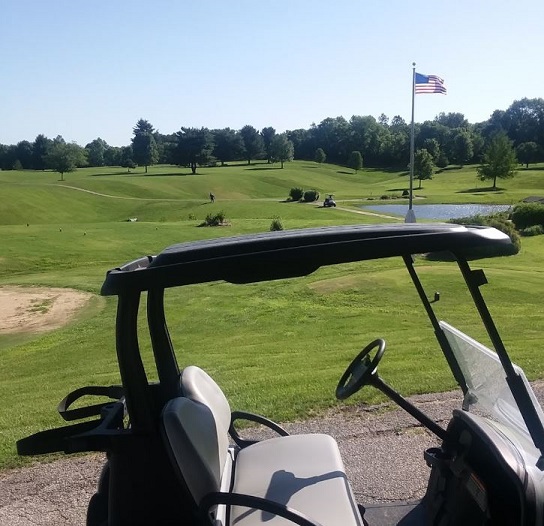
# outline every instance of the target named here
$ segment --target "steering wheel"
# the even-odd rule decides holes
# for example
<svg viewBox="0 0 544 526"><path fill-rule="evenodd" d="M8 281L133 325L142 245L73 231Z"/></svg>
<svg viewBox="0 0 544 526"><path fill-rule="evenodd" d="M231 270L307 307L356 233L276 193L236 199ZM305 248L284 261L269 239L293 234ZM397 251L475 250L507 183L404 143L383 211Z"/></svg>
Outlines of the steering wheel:
<svg viewBox="0 0 544 526"><path fill-rule="evenodd" d="M355 358L348 367L342 376L336 389L336 398L340 400L344 400L358 391L376 374L377 367L385 351L386 346L386 342L381 338L373 341L366 346ZM368 355L376 346L378 349L372 361Z"/></svg>

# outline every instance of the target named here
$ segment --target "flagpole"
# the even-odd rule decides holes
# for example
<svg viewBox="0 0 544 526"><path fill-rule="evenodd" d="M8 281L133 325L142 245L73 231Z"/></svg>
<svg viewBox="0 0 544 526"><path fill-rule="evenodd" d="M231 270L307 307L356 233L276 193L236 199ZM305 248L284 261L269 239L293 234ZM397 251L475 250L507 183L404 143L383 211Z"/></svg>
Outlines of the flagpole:
<svg viewBox="0 0 544 526"><path fill-rule="evenodd" d="M412 102L411 125L410 154L410 169L409 192L409 208L405 218L405 223L412 223L416 222L415 212L413 210L413 189L414 167L414 151L415 147L414 118L415 94L415 80L416 76L415 69L416 64L414 61L413 65L412 86Z"/></svg>

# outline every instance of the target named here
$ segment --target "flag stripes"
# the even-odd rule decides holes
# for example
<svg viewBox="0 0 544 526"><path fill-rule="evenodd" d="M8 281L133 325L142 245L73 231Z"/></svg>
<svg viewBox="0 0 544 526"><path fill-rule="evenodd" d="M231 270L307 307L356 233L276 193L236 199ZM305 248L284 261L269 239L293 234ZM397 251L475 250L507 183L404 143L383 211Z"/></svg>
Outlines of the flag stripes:
<svg viewBox="0 0 544 526"><path fill-rule="evenodd" d="M435 75L424 75L419 73L415 73L415 94L419 94L436 93L446 94L447 92L443 79Z"/></svg>

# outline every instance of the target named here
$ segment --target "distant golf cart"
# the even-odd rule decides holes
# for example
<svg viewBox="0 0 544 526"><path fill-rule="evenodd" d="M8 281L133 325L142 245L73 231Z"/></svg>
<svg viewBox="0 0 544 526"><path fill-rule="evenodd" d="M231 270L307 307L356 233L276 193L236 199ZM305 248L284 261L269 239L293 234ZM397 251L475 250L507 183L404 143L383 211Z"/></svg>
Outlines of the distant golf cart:
<svg viewBox="0 0 544 526"><path fill-rule="evenodd" d="M93 526L184 524L188 525L241 526L298 524L304 526L465 525L543 525L544 510L544 415L521 369L512 363L479 289L488 282L483 270L472 270L468 260L510 254L513 248L509 237L493 228L435 224L392 224L347 226L284 231L175 244L155 256L146 256L108 271L101 294L118 296L116 347L122 386L81 388L69 394L58 407L63 418L80 422L35 434L18 442L19 454L96 451L108 452L96 493L89 502L87 524ZM288 435L282 427L263 417L231 409L222 391L206 372L190 362L180 369L177 358L187 361L184 351L175 352L167 321L171 309L189 309L183 299L191 296L194 284L225 281L240 287L256 287L259 282L308 276L322 267L349 265L351 287L358 271L363 280L368 269L365 260L385 260L384 269L405 270L429 320L420 327L428 329L464 395L462 406L443 416L449 425L442 427L378 377L378 365L385 357L386 343L381 337L366 345L342 374L345 364L330 365L330 353L323 362L323 367L336 367L340 380L330 393L342 401L369 384L381 390L439 438L440 447L411 452L426 459L429 469L427 492L422 502L366 506L355 501L335 439L325 434ZM420 277L430 267L430 261L416 255L436 256L448 252L451 260L433 267L431 278L449 284L456 268L473 301L475 319L480 318L493 348L488 348L436 315L448 306L458 310L459 297L441 296L440 302L430 300L436 288L426 292ZM278 436L257 442L241 438L233 424L243 418L269 426ZM403 323L394 296L384 295L383 316L390 316L390 327ZM143 359L139 339L144 337L139 303L145 300L151 358ZM392 456L372 477L394 477L400 460ZM110 396L110 403L73 407L84 394ZM406 349L392 348L389 353L412 352L419 342L406 343ZM422 374L422 383L428 371L416 368L406 374ZM178 347L186 343L178 333ZM293 341L292 353L297 353L297 341ZM230 346L223 345L226 356Z"/></svg>
<svg viewBox="0 0 544 526"><path fill-rule="evenodd" d="M336 202L334 201L333 194L329 194L324 200L323 207L336 207Z"/></svg>

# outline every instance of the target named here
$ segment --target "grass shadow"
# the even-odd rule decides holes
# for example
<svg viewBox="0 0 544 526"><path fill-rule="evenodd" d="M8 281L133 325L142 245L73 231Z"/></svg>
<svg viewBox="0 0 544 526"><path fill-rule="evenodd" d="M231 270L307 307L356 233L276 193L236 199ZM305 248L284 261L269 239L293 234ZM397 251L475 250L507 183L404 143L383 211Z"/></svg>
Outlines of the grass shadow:
<svg viewBox="0 0 544 526"><path fill-rule="evenodd" d="M460 194L469 193L487 193L487 192L500 194L504 193L505 189L500 187L495 187L497 188L490 187L482 188L476 187L478 188L474 188L462 190L459 190L455 193L462 193Z"/></svg>
<svg viewBox="0 0 544 526"><path fill-rule="evenodd" d="M110 172L106 173L102 173L90 174L91 177L113 176L128 176L139 175L132 172L126 171L128 170L124 170L122 171Z"/></svg>
<svg viewBox="0 0 544 526"><path fill-rule="evenodd" d="M517 169L519 171L544 171L544 166L531 166L527 167L523 166Z"/></svg>
<svg viewBox="0 0 544 526"><path fill-rule="evenodd" d="M175 177L195 176L204 175L198 172L194 174L190 172L174 172L176 173L168 172L159 172L147 173L129 174L130 176L135 177L152 177L159 176L166 177L175 176Z"/></svg>
<svg viewBox="0 0 544 526"><path fill-rule="evenodd" d="M455 165L453 166L449 166L442 168L439 169L434 173L438 174L449 171L455 171L460 170L464 168L463 166Z"/></svg>

